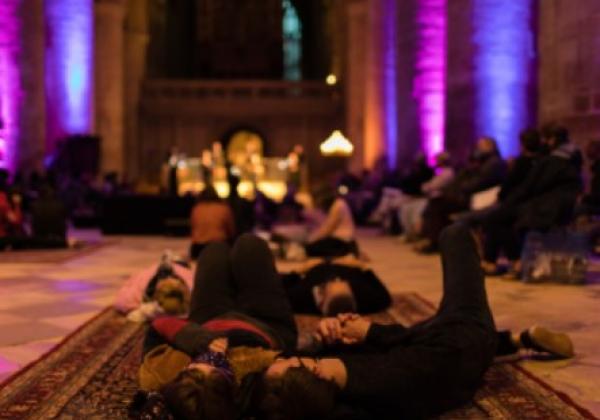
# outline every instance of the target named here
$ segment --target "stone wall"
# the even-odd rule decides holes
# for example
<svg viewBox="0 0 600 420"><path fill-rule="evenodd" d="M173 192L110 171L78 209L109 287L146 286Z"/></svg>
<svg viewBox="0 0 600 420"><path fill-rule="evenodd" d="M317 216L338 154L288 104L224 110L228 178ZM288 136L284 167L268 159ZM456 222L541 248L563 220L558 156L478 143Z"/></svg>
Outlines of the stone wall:
<svg viewBox="0 0 600 420"><path fill-rule="evenodd" d="M572 138L581 145L593 138L600 140L600 0L542 0L540 10L539 33L539 118L541 123L555 121L566 125L571 131Z"/></svg>

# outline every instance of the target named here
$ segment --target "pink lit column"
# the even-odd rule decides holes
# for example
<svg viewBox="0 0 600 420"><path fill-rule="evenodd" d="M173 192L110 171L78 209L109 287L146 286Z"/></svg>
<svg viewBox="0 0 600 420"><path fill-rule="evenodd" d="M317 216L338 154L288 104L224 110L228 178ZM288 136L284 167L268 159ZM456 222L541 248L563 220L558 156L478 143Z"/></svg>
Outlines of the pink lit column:
<svg viewBox="0 0 600 420"><path fill-rule="evenodd" d="M0 168L14 169L16 162L16 151L20 137L19 128L19 122L22 100L23 89L21 79L19 57L22 48L20 40L22 27L20 16L20 0L2 0L0 4Z"/></svg>
<svg viewBox="0 0 600 420"><path fill-rule="evenodd" d="M423 150L431 163L435 155L444 149L445 120L446 82L446 0L418 0L416 17L417 31L417 40L415 66L414 93L417 103L420 138Z"/></svg>
<svg viewBox="0 0 600 420"><path fill-rule="evenodd" d="M364 162L367 167L371 166L380 156L385 155L390 166L395 166L397 162L398 138L397 102L398 98L397 83L397 8L396 0L369 0L368 5L367 57L366 70L365 111Z"/></svg>
<svg viewBox="0 0 600 420"><path fill-rule="evenodd" d="M11 170L20 169L27 171L40 169L43 158L44 146L44 82L43 75L44 33L42 0L1 0L0 6L0 166Z"/></svg>

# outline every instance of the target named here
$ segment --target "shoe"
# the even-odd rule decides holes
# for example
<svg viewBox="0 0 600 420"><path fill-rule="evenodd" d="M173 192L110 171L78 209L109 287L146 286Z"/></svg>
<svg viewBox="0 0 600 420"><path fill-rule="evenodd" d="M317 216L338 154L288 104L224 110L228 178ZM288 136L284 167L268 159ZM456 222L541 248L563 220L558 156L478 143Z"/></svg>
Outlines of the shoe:
<svg viewBox="0 0 600 420"><path fill-rule="evenodd" d="M528 348L540 352L544 352L560 358L570 358L574 356L573 343L567 334L554 332L539 326L534 326L525 331L521 335L521 341L525 348Z"/></svg>

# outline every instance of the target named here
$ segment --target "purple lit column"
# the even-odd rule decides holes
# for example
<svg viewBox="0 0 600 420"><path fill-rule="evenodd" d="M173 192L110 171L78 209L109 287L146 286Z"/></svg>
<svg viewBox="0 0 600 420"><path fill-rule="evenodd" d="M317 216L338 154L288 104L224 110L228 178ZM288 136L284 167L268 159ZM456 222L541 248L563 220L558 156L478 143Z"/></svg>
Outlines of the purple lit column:
<svg viewBox="0 0 600 420"><path fill-rule="evenodd" d="M418 0L416 19L417 23L417 43L414 85L414 95L417 101L418 119L421 143L428 160L432 162L435 155L444 149L445 123L446 77L446 0Z"/></svg>
<svg viewBox="0 0 600 420"><path fill-rule="evenodd" d="M475 45L474 67L476 128L478 135L492 136L498 141L502 154L508 156L517 154L519 149L518 135L521 130L534 122L532 99L535 95L534 86L535 35L534 30L535 8L534 0L507 1L503 0L473 0L472 22L473 26L473 41Z"/></svg>
<svg viewBox="0 0 600 420"><path fill-rule="evenodd" d="M93 0L45 0L45 15L47 32L46 67L46 94L48 151L52 151L57 140L67 135L90 133L93 129L93 51L94 11Z"/></svg>
<svg viewBox="0 0 600 420"><path fill-rule="evenodd" d="M21 52L21 38L20 0L1 0L0 5L0 167L12 170L16 164L16 150L19 137L19 113L23 94L21 83L19 56Z"/></svg>

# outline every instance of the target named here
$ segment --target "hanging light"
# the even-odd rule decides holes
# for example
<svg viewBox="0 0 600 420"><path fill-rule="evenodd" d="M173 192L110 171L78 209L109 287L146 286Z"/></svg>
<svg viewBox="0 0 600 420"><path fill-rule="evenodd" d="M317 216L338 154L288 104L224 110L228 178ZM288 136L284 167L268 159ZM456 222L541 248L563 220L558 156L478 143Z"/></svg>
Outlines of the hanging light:
<svg viewBox="0 0 600 420"><path fill-rule="evenodd" d="M342 134L340 130L334 130L331 134L325 141L321 143L320 148L321 154L325 156L342 156L346 157L352 155L354 147L350 141Z"/></svg>

